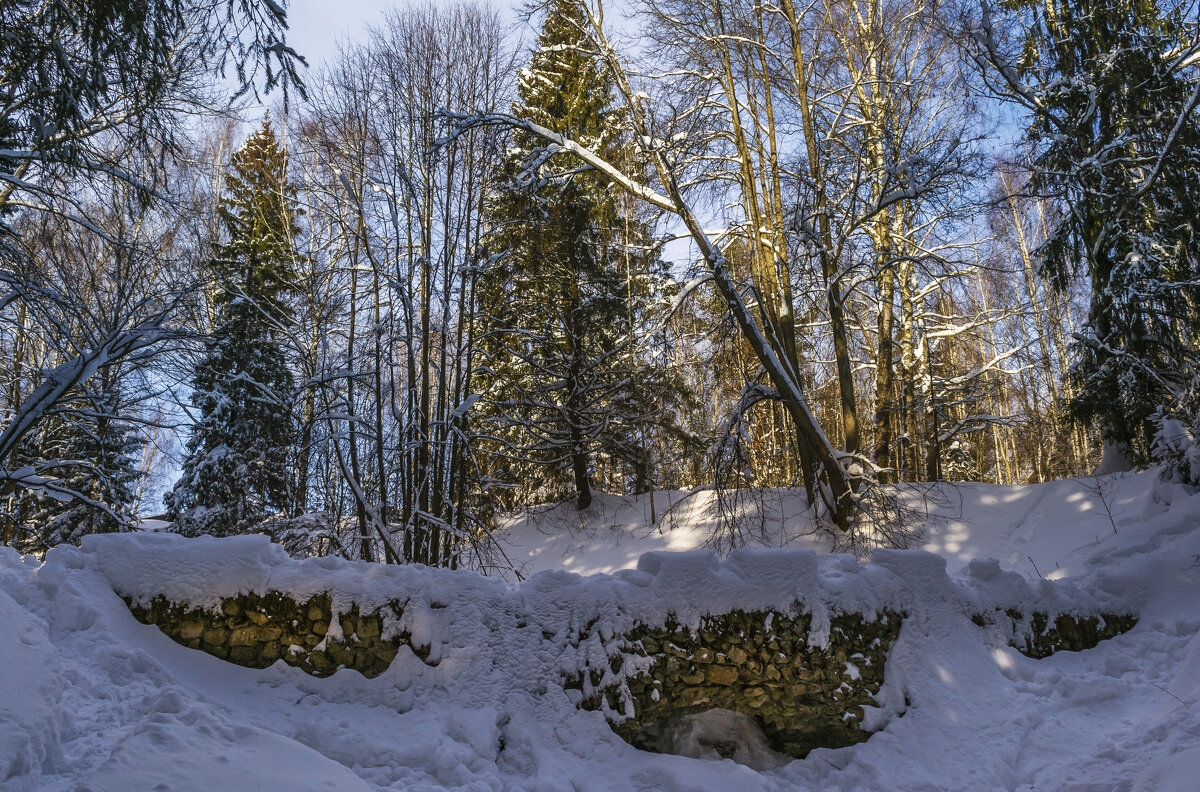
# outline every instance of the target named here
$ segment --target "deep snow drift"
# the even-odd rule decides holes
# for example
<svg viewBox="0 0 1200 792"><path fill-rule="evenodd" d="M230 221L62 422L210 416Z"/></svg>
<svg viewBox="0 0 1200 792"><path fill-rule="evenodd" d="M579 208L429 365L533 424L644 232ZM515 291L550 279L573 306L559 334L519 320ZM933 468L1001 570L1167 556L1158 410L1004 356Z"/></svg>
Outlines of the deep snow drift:
<svg viewBox="0 0 1200 792"><path fill-rule="evenodd" d="M188 541L156 536L104 537L50 553L44 564L0 554L0 790L419 789L506 790L1086 790L1191 791L1200 770L1200 496L1157 483L1153 473L1099 479L1074 481L1027 487L945 486L924 540L927 552L887 552L863 567L850 558L791 549L744 551L721 563L705 552L637 558L646 550L692 549L708 527L703 513L672 512L676 532L645 529L637 501L609 501L575 532L542 537L553 511L515 526L507 550L537 573L519 585L437 570L358 565L329 560L291 561L260 538ZM600 634L672 610L691 620L707 607L787 604L797 598L814 610L831 605L868 610L902 603L910 616L889 658L888 681L879 699L882 730L857 747L821 751L762 773L733 762L641 753L615 737L600 713L579 711L555 680L596 648L543 638L552 626L575 630L581 613L606 613ZM241 668L184 648L133 619L113 588L136 594L164 593L198 602L245 590L332 591L336 601L384 599L399 589L417 593L403 628L426 639L442 662L431 668L403 648L389 670L372 681L347 670L321 680L280 664L262 671ZM1089 651L1031 660L993 640L967 618L971 606L1019 601L1046 610L1098 607L1140 615L1138 627ZM797 516L781 528L768 525L759 544L823 549ZM1010 574L970 559L993 555ZM562 569L615 574L581 578Z"/></svg>

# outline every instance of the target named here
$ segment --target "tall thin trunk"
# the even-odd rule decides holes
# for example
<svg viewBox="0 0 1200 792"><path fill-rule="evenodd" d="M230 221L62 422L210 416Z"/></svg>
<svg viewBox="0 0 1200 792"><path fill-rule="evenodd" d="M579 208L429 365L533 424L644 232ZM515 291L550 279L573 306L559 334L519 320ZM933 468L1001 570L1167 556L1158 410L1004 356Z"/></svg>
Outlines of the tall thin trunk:
<svg viewBox="0 0 1200 792"><path fill-rule="evenodd" d="M814 119L807 67L801 41L800 23L791 0L782 0L781 7L789 27L793 71L805 142L809 175L814 193L820 240L819 257L825 284L839 388L839 398L846 453L856 454L860 448L856 397L843 301L834 252L834 247L820 151L817 145L817 126Z"/></svg>
<svg viewBox="0 0 1200 792"><path fill-rule="evenodd" d="M349 442L351 473L355 480L355 503L360 541L360 559L366 561L373 561L366 507L358 493L362 479L362 474L358 451L358 422L355 412L354 377L346 377L347 397L347 433ZM358 236L356 235L354 250L355 252L351 260L351 290L349 304L349 320L347 354L347 369L352 372L356 369L355 349L357 306L358 262Z"/></svg>
<svg viewBox="0 0 1200 792"><path fill-rule="evenodd" d="M878 347L876 366L876 406L875 417L876 443L874 456L877 464L885 468L892 467L892 438L893 404L894 340L895 324L893 304L895 297L895 274L889 263L876 274L879 286ZM880 477L884 480L891 478L893 474L885 474ZM884 250L880 255L880 259L889 254Z"/></svg>
<svg viewBox="0 0 1200 792"><path fill-rule="evenodd" d="M916 321L914 301L913 266L911 261L902 261L897 267L901 311L899 333L901 352L901 388L902 392L901 421L904 443L900 451L903 461L902 476L911 480L918 480L922 466L919 425L917 417L918 398L917 383L919 368L915 335Z"/></svg>

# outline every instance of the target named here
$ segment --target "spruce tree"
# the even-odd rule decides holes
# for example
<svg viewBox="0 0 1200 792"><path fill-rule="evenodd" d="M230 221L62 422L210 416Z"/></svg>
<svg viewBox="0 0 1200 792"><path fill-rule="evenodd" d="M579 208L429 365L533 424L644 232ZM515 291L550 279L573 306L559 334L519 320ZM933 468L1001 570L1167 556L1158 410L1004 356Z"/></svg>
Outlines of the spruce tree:
<svg viewBox="0 0 1200 792"><path fill-rule="evenodd" d="M662 370L649 366L634 339L666 277L644 222L630 215L613 186L601 174L579 169L569 156L551 155L533 135L518 130L509 153L500 186L490 201L492 264L480 280L481 303L487 317L483 345L489 372L488 402L481 412L482 431L498 444L496 470L507 483L537 490L535 497L558 498L570 486L580 509L590 505L598 460L628 473L640 490L649 487L645 429L664 414L656 407L674 387ZM601 65L588 53L583 11L577 0L555 0L548 7L537 50L519 76L519 98L514 114L567 136L617 162L627 161L628 149L613 109L613 89Z"/></svg>
<svg viewBox="0 0 1200 792"><path fill-rule="evenodd" d="M1187 41L1187 28L1178 13L1163 13L1153 0L1088 0L1056 4L1058 14L1039 14L1038 4L1022 3L1037 22L1028 29L1025 44L1025 75L1040 75L1044 90L1028 134L1038 149L1032 188L1057 201L1062 213L1042 249L1046 270L1064 290L1072 274L1082 268L1090 279L1092 290L1086 328L1078 337L1079 359L1070 373L1077 393L1069 407L1076 419L1098 423L1108 444L1129 451L1133 461L1146 461L1155 429L1152 417L1159 408L1177 409L1197 368L1196 334L1200 323L1196 268L1200 255L1195 225L1200 214L1200 119L1187 105L1195 85L1176 62Z"/></svg>
<svg viewBox="0 0 1200 792"><path fill-rule="evenodd" d="M295 430L289 407L294 382L281 345L281 332L292 320L287 299L294 284L295 240L298 234L295 188L287 179L287 157L268 121L262 126L233 157L218 213L230 237L211 264L218 287L212 300L215 317L210 341L192 379L192 402L198 413L183 465L183 474L168 498L169 513L182 533L225 535L242 532L289 504L288 458L295 441Z"/></svg>

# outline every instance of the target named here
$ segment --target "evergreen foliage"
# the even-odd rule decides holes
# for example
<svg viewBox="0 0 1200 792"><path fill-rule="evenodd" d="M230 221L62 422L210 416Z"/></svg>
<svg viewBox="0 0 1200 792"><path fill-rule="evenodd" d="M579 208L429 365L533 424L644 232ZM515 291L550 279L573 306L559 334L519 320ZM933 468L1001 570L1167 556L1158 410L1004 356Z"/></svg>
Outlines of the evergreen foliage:
<svg viewBox="0 0 1200 792"><path fill-rule="evenodd" d="M14 518L29 493L50 493L72 504L63 515L56 501L38 506L45 541L78 537L78 524L88 523L86 530L106 530L124 522L124 472L109 469L129 442L130 413L97 417L117 405L129 411L156 389L95 395L92 380L128 360L143 368L171 340L191 331L176 320L191 286L165 274L172 257L166 248L135 254L159 264L136 279L88 294L92 274L109 266L108 258L88 258L97 246L111 245L118 261L132 251L118 226L131 214L138 238L143 232L164 238L187 221L179 200L182 180L166 174L183 156L197 118L212 110L216 84L231 76L238 95L262 87L304 90L294 63L304 60L286 44L286 3L273 0L6 0L0 4L0 218L0 316L7 369L0 420L0 486L5 504L0 541L17 543L29 534ZM41 223L59 223L52 247L75 248L84 265L79 282L48 279L45 261L31 255L29 230ZM100 208L110 199L123 204L128 190L134 200L113 214ZM172 216L161 225L150 209L169 205ZM73 458L30 456L36 449Z"/></svg>
<svg viewBox="0 0 1200 792"><path fill-rule="evenodd" d="M58 477L54 481L55 493L31 494L24 497L19 513L21 521L29 530L20 532L17 546L22 552L39 553L61 543L77 544L84 535L128 530L133 520L134 486L139 478L138 455L144 442L132 424L121 419L122 408L118 392L106 376L100 376L103 387L66 404L54 418L46 421L40 433L26 444L21 455L31 462L51 460Z"/></svg>
<svg viewBox="0 0 1200 792"><path fill-rule="evenodd" d="M1186 107L1195 86L1176 62L1189 37L1180 13L1165 13L1151 0L1092 0L1057 5L1061 13L1030 29L1025 44L1025 67L1046 79L1043 101L1027 134L1039 147L1031 188L1058 200L1063 212L1043 247L1044 267L1063 290L1078 267L1084 268L1091 281L1092 293L1085 331L1078 335L1078 359L1071 372L1076 394L1069 408L1076 419L1098 423L1108 443L1127 447L1135 461L1146 461L1156 428L1151 417L1159 407L1177 408L1199 363L1196 342L1200 321L1196 272L1200 246L1195 225L1200 214L1200 118Z"/></svg>
<svg viewBox="0 0 1200 792"><path fill-rule="evenodd" d="M212 300L215 316L212 339L194 374L192 402L198 413L183 466L183 475L168 499L169 513L182 533L226 535L240 532L290 504L288 461L297 435L289 407L294 382L281 349L280 334L290 321L291 310L286 300L294 282L295 240L299 232L294 187L288 180L286 155L267 120L234 156L219 212L230 238L211 264L219 287Z"/></svg>
<svg viewBox="0 0 1200 792"><path fill-rule="evenodd" d="M487 356L490 382L482 429L499 447L496 475L512 484L528 475L532 464L541 487L539 498L563 497L572 485L579 509L590 505L598 462L610 463L640 492L651 486L646 437L649 425L662 424L677 386L668 368L651 365L634 339L645 328L667 277L644 221L633 216L604 176L578 168L569 157L548 150L531 134L516 132L499 188L490 203L492 263L481 279L480 295L488 326L482 345ZM519 98L513 114L565 135L616 161L628 162L628 145L620 134L610 81L587 49L582 12L577 0L555 0L548 8L537 51L519 75Z"/></svg>

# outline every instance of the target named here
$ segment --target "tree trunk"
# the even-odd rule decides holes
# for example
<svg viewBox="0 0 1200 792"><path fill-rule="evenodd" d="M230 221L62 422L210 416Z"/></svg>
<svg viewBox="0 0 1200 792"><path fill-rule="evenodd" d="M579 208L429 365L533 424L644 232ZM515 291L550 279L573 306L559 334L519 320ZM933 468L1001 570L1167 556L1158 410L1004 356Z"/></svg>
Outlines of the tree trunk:
<svg viewBox="0 0 1200 792"><path fill-rule="evenodd" d="M876 365L876 398L875 425L876 439L874 457L876 464L886 468L892 467L891 449L892 441L891 427L892 423L893 397L894 342L893 337L895 321L893 308L895 285L895 276L890 267L881 271L877 275L879 285L878 350ZM895 477L893 473L882 473L880 481L888 481Z"/></svg>
<svg viewBox="0 0 1200 792"><path fill-rule="evenodd" d="M571 457L574 478L577 495L577 508L581 511L589 507L592 501L592 493L589 480L589 456L583 448L583 440L577 429L572 426L571 437L573 449Z"/></svg>
<svg viewBox="0 0 1200 792"><path fill-rule="evenodd" d="M346 380L347 386L347 432L350 450L351 474L355 480L355 502L360 541L360 559L369 562L374 561L370 541L367 514L365 505L357 493L361 489L360 485L362 480L357 441L358 426L355 414L354 392L353 388L354 378L349 376ZM347 361L347 369L352 372L355 367L354 353L357 311L356 304L357 299L358 263L358 242L356 238L354 255L351 267L351 285Z"/></svg>
<svg viewBox="0 0 1200 792"><path fill-rule="evenodd" d="M793 74L796 84L803 132L805 138L809 177L813 185L820 238L820 262L825 283L838 380L841 414L846 454L856 454L860 446L856 398L844 312L828 212L820 154L816 139L816 124L813 117L806 62L801 46L799 21L791 0L783 0L781 7L789 26L793 65Z"/></svg>

